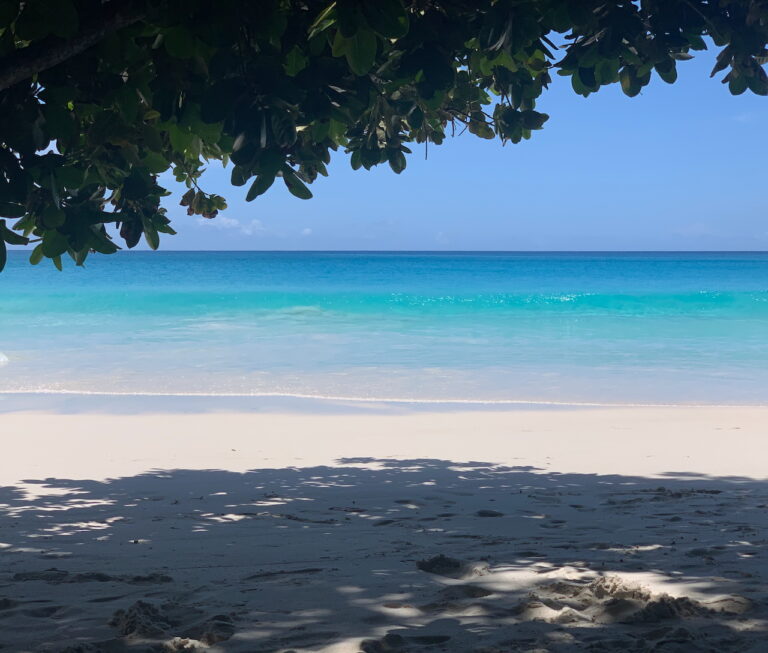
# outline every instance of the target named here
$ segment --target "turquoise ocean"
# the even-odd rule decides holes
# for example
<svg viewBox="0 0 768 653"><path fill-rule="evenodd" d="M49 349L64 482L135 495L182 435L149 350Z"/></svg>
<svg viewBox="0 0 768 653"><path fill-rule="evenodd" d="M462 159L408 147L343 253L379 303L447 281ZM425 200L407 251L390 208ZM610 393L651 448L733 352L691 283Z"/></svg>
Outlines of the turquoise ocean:
<svg viewBox="0 0 768 653"><path fill-rule="evenodd" d="M73 393L268 396L276 395L429 401L672 404L768 404L768 253L513 253L133 252L89 259L85 268L68 267L61 273L43 264L33 269L22 252L12 252L6 269L0 276L0 393Z"/></svg>

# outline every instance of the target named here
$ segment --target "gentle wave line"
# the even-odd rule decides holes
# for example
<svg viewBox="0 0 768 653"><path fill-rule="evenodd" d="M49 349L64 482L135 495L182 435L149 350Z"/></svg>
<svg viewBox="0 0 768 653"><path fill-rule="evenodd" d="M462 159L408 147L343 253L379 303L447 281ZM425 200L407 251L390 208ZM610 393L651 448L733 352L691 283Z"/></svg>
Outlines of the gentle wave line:
<svg viewBox="0 0 768 653"><path fill-rule="evenodd" d="M768 404L720 404L698 403L645 403L566 401L518 399L427 398L371 397L277 392L222 392L218 393L200 392L104 391L80 390L33 390L14 389L0 391L0 395L71 395L94 396L147 397L180 397L241 398L276 398L363 403L380 403L446 405L450 404L469 405L509 405L574 407L681 408L768 408Z"/></svg>

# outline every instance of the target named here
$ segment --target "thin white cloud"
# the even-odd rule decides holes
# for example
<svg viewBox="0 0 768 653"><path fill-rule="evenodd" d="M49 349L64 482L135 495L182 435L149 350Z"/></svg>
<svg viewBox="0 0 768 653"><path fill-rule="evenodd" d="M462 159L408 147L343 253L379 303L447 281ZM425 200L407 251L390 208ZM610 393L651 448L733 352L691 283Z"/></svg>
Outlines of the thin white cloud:
<svg viewBox="0 0 768 653"><path fill-rule="evenodd" d="M249 235L254 235L264 233L268 231L261 221L257 219L252 219L247 225L243 225L241 228L242 233Z"/></svg>
<svg viewBox="0 0 768 653"><path fill-rule="evenodd" d="M210 219L199 217L197 223L206 227L211 227L223 230L237 230L242 234L250 236L264 233L268 230L259 219L253 219L248 222L242 222L238 219L225 216L217 216L216 218Z"/></svg>
<svg viewBox="0 0 768 653"><path fill-rule="evenodd" d="M304 228L300 233L301 236L305 237L310 236L313 232L314 231L310 228Z"/></svg>

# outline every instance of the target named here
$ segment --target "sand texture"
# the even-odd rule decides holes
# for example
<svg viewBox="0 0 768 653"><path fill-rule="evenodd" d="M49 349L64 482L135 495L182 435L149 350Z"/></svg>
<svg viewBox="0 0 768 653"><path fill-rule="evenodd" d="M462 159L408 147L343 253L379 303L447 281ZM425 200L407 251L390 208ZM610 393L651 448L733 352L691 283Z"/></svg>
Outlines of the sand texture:
<svg viewBox="0 0 768 653"><path fill-rule="evenodd" d="M0 415L4 452L0 474L0 651L90 653L197 651L226 652L426 653L436 651L479 653L545 652L762 653L768 650L768 408L630 408L562 410L416 410L385 406L285 413L270 411L217 412L200 407L175 413L96 410L81 412L6 412Z"/></svg>

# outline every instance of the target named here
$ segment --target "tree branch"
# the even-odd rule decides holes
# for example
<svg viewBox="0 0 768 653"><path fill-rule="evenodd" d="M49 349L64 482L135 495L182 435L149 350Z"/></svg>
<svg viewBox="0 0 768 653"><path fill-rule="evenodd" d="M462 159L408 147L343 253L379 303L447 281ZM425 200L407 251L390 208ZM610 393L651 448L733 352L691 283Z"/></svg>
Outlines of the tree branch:
<svg viewBox="0 0 768 653"><path fill-rule="evenodd" d="M106 4L105 12L95 18L91 17L87 25L72 39L64 40L57 37L49 37L28 47L16 51L0 62L0 92L43 71L47 70L77 55L98 43L111 33L138 22L145 16L144 8L131 2L112 1Z"/></svg>

